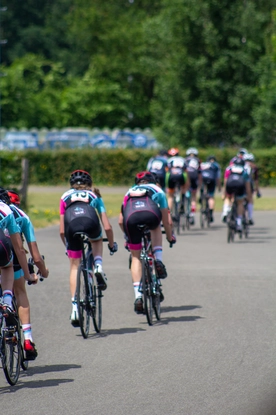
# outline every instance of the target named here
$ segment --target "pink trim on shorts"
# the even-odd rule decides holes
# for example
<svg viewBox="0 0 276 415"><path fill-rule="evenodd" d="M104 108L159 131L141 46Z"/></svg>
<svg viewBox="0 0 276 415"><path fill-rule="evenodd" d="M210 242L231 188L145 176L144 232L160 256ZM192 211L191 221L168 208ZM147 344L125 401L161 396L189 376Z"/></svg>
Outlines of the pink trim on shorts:
<svg viewBox="0 0 276 415"><path fill-rule="evenodd" d="M67 250L68 257L70 258L74 258L78 259L82 257L82 251L80 250L77 251Z"/></svg>
<svg viewBox="0 0 276 415"><path fill-rule="evenodd" d="M130 250L141 250L142 246L142 245L141 243L137 244L134 244L128 243L128 246Z"/></svg>

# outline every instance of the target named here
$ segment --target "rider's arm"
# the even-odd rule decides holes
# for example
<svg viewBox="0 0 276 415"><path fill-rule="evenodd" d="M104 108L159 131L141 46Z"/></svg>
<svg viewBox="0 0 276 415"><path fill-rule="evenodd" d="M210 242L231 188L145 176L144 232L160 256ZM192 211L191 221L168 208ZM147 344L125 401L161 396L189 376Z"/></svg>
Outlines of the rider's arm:
<svg viewBox="0 0 276 415"><path fill-rule="evenodd" d="M172 240L172 227L169 222L169 212L167 208L160 209L161 211L162 217L162 221L166 234L167 240L170 241Z"/></svg>
<svg viewBox="0 0 276 415"><path fill-rule="evenodd" d="M36 241L32 241L34 242L29 242L28 245L30 252L35 264L39 270L41 274L42 277L47 278L49 273L49 270L46 268L45 263L39 251L38 246Z"/></svg>
<svg viewBox="0 0 276 415"><path fill-rule="evenodd" d="M114 239L113 230L108 218L106 212L103 212L99 214L106 234L106 236L108 240L109 246L112 248L114 244Z"/></svg>
<svg viewBox="0 0 276 415"><path fill-rule="evenodd" d="M60 215L60 236L62 241L65 246L66 246L65 238L64 229L64 215Z"/></svg>

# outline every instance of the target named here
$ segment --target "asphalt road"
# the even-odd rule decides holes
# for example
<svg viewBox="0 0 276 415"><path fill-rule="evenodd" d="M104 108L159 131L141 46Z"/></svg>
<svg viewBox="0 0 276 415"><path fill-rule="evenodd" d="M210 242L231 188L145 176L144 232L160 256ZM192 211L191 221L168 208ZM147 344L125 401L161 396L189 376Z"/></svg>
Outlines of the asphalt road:
<svg viewBox="0 0 276 415"><path fill-rule="evenodd" d="M177 243L171 250L164 239L164 259L169 275L163 284L165 300L162 304L162 321L151 327L147 325L145 316L136 315L133 310L134 297L128 266L128 254L123 247L123 239L116 220L112 220L119 250L112 258L105 245L104 265L109 284L103 300L103 329L101 335L97 335L91 330L91 336L85 341L78 330L70 325L69 316L71 310L68 277L69 266L56 226L35 232L41 251L45 256L51 273L48 280L28 288L32 309L33 332L39 355L36 361L30 362L28 371L21 374L18 384L11 388L5 380L4 374L0 370L0 391L1 413L27 415L66 414L95 415L276 415L276 361L275 357L276 345L276 286L275 282L276 260L275 246L276 230L276 212L255 212L255 226L250 229L249 239L228 244L226 240L226 226L219 222L219 214L215 214L215 222L210 230L201 230L197 223L193 229L178 237Z"/></svg>

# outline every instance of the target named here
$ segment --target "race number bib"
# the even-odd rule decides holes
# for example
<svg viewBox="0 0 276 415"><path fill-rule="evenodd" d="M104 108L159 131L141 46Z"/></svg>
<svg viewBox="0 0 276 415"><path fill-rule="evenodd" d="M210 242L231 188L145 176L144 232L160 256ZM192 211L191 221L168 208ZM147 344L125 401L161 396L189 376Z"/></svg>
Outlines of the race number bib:
<svg viewBox="0 0 276 415"><path fill-rule="evenodd" d="M71 196L71 203L78 202L76 201L88 203L89 201L89 197L88 193L84 191L79 191L81 192L74 192Z"/></svg>

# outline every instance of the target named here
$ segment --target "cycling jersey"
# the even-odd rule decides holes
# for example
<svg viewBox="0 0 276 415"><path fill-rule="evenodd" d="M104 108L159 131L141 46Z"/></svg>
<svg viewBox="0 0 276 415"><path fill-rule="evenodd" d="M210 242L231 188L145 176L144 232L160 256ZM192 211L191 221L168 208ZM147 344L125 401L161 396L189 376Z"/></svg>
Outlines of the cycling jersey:
<svg viewBox="0 0 276 415"><path fill-rule="evenodd" d="M63 194L60 201L60 215L64 215L64 223L66 244L68 256L72 258L81 258L82 252L82 242L80 238L75 237L76 233L84 233L92 240L98 240L102 238L102 230L99 218L99 214L106 212L105 206L103 200L99 197L91 190L82 190L70 189Z"/></svg>
<svg viewBox="0 0 276 415"><path fill-rule="evenodd" d="M240 198L245 197L246 190L245 187L245 183L249 181L250 181L249 177L244 168L245 167L235 165L231 165L226 168L226 169L224 177L227 179L226 187L226 191L228 195L234 194L238 197Z"/></svg>
<svg viewBox="0 0 276 415"><path fill-rule="evenodd" d="M16 233L20 233L20 230L16 222L12 212L9 206L2 202L0 202L0 230L1 228L0 237L0 266L3 267L8 265L12 261L13 257L12 250L12 246L10 240L8 236Z"/></svg>
<svg viewBox="0 0 276 415"><path fill-rule="evenodd" d="M196 190L198 186L198 177L201 172L200 167L200 161L198 157L194 156L188 156L185 160L186 167L187 171L190 181L190 186L191 190Z"/></svg>
<svg viewBox="0 0 276 415"><path fill-rule="evenodd" d="M202 178L203 183L206 185L207 189L207 193L211 196L213 196L215 191L217 181L220 177L221 173L220 168L218 163L209 161L207 162L202 162L200 165L201 172Z"/></svg>
<svg viewBox="0 0 276 415"><path fill-rule="evenodd" d="M155 174L163 190L165 187L165 179L168 159L164 157L160 156L155 156L157 157L152 157L149 161L147 165L147 171L149 171Z"/></svg>
<svg viewBox="0 0 276 415"><path fill-rule="evenodd" d="M177 156L175 156L168 159L168 168L169 170L166 175L166 186L170 189L174 189L177 185L182 186L186 183L187 179L186 167L185 160L183 157Z"/></svg>
<svg viewBox="0 0 276 415"><path fill-rule="evenodd" d="M156 185L152 184L140 184L142 185L137 185L128 190L124 198L122 206L123 223L124 231L128 238L128 245L130 249L137 250L141 249L141 234L136 225L146 224L150 230L156 229L160 224L162 217L160 209L163 209L168 207L166 196L162 189Z"/></svg>

